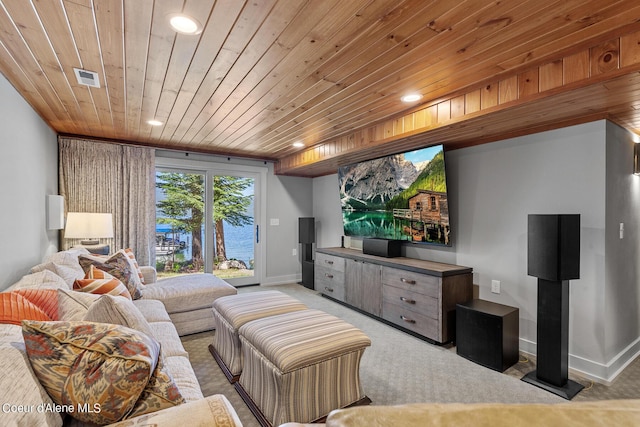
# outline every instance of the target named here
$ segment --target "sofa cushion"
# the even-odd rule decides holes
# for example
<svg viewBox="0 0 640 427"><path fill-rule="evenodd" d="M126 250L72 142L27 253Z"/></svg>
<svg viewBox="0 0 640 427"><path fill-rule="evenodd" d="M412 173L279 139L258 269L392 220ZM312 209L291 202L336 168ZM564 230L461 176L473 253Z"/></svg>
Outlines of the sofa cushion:
<svg viewBox="0 0 640 427"><path fill-rule="evenodd" d="M99 269L108 273L122 282L126 287L133 299L137 299L141 297L140 290L143 286L136 270L130 259L122 249L106 259L102 257L91 255L80 255L79 262L85 273L88 273L92 265Z"/></svg>
<svg viewBox="0 0 640 427"><path fill-rule="evenodd" d="M74 290L82 292L87 292L95 294L106 294L125 297L131 300L132 298L127 288L122 282L106 272L97 268L93 265L90 265L89 270L86 274L83 279L75 280L73 287Z"/></svg>
<svg viewBox="0 0 640 427"><path fill-rule="evenodd" d="M140 311L148 322L152 323L155 322L170 322L171 320L166 310L164 305L161 301L149 299L139 299L132 302Z"/></svg>
<svg viewBox="0 0 640 427"><path fill-rule="evenodd" d="M29 364L23 339L21 326L5 324L0 326L0 403L12 405L21 405L25 408L35 408L31 411L21 412L14 410L0 414L0 421L3 426L32 426L61 427L63 423L61 414L51 411L38 411L38 407L53 406L53 401L39 382Z"/></svg>
<svg viewBox="0 0 640 427"><path fill-rule="evenodd" d="M188 402L198 400L203 398L203 396L200 385L194 371L188 358L183 356L170 356L163 359L165 363L171 373L180 392L184 399Z"/></svg>
<svg viewBox="0 0 640 427"><path fill-rule="evenodd" d="M54 272L49 270L45 270L25 275L17 282L5 290L8 291L12 291L12 290L29 288L38 289L71 289L64 280Z"/></svg>
<svg viewBox="0 0 640 427"><path fill-rule="evenodd" d="M86 314L89 308L100 296L100 295L57 289L58 297L58 319L66 321L75 321L82 320Z"/></svg>
<svg viewBox="0 0 640 427"><path fill-rule="evenodd" d="M89 402L99 406L100 411L69 411L70 415L82 421L103 424L119 421L132 411L156 368L160 347L154 339L138 331L115 325L87 322L51 322L23 321L23 333L27 354L32 367L41 383L55 402L60 405L72 405L76 408Z"/></svg>
<svg viewBox="0 0 640 427"><path fill-rule="evenodd" d="M41 309L23 296L13 292L4 292L0 294L0 323L9 324L20 325L23 319L47 321L52 319Z"/></svg>
<svg viewBox="0 0 640 427"><path fill-rule="evenodd" d="M89 307L83 318L84 321L115 324L134 329L155 338L152 330L149 324L140 311L133 304L131 300L110 295L102 295L94 302Z"/></svg>
<svg viewBox="0 0 640 427"><path fill-rule="evenodd" d="M20 295L38 307L52 320L58 320L58 303L57 290L53 289L43 289L25 288L23 289L17 289L12 292Z"/></svg>
<svg viewBox="0 0 640 427"><path fill-rule="evenodd" d="M149 381L140 396L131 412L125 418L130 418L168 408L184 403L185 401L177 387L164 362L164 357L160 353L156 367Z"/></svg>
<svg viewBox="0 0 640 427"><path fill-rule="evenodd" d="M181 341L175 326L170 322L154 322L148 324L151 331L151 334L161 345L164 356L183 356L188 357L188 354Z"/></svg>
<svg viewBox="0 0 640 427"><path fill-rule="evenodd" d="M155 299L163 302L168 313L181 312L204 308L210 308L215 299L223 296L234 295L238 292L234 287L212 274L189 274L162 279L155 283L144 287L142 290L142 297L145 299Z"/></svg>

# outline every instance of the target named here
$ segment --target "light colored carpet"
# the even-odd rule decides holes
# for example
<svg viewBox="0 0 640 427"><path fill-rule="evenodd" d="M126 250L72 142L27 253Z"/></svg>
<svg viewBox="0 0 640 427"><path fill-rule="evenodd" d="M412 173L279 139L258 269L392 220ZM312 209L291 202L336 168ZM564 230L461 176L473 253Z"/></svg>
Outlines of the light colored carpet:
<svg viewBox="0 0 640 427"><path fill-rule="evenodd" d="M533 368L531 361L522 361L502 374L483 367L456 355L454 347L434 345L407 334L363 314L322 297L316 292L297 284L279 286L239 288L239 293L279 290L296 298L313 308L321 310L341 318L364 331L372 339L372 346L365 351L362 362L360 375L366 395L372 400L374 405L388 405L417 402L465 402L538 403L560 403L566 400L519 380L521 376ZM205 395L220 393L228 397L246 427L258 426L257 422L234 389L227 381L207 349L212 340L214 331L183 337L183 341ZM582 392L576 399L589 400L589 392L599 392L598 398L602 398L603 385Z"/></svg>

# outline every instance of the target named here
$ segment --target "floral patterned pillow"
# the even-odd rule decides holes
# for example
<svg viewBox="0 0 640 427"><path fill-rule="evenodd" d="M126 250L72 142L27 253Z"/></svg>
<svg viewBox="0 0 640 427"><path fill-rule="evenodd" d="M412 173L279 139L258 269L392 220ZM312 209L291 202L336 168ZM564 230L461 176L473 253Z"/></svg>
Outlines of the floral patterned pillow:
<svg viewBox="0 0 640 427"><path fill-rule="evenodd" d="M132 412L156 369L160 350L158 342L142 333L119 325L87 322L58 322L24 321L22 325L25 344L29 361L39 381L55 403L74 408L67 412L73 417L85 422L100 424L109 424L123 419Z"/></svg>
<svg viewBox="0 0 640 427"><path fill-rule="evenodd" d="M101 270L106 272L122 282L126 287L133 300L138 299L142 296L140 290L143 286L133 263L123 249L106 259L99 257L88 255L81 255L78 259L81 266L85 273L88 274L92 265Z"/></svg>

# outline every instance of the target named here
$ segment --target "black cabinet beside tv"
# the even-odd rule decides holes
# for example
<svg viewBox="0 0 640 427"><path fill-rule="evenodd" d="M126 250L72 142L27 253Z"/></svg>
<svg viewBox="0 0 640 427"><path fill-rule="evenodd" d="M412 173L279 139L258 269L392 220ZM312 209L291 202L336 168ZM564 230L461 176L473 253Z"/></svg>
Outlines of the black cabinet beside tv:
<svg viewBox="0 0 640 427"><path fill-rule="evenodd" d="M371 315L403 330L439 343L451 342L455 337L455 314L456 304L472 300L472 268L402 257L387 258L364 254L358 250L343 248L321 248L316 250L315 284L317 290L326 296Z"/></svg>

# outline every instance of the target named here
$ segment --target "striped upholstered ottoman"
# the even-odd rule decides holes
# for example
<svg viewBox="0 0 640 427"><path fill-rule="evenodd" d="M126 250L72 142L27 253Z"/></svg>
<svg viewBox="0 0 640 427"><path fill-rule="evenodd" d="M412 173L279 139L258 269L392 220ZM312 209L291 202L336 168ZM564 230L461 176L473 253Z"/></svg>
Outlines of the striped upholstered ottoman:
<svg viewBox="0 0 640 427"><path fill-rule="evenodd" d="M360 360L365 350L371 343L370 339L360 330L336 317L318 310L308 309L264 318L247 323L239 329L244 365L239 381L234 386L257 417L261 424L275 426L288 422L308 423L325 417L331 410L357 404L371 403L364 394L359 375Z"/></svg>
<svg viewBox="0 0 640 427"><path fill-rule="evenodd" d="M307 309L307 306L296 299L278 291L263 291L236 295L219 298L212 305L214 321L216 326L213 342L208 348L230 382L236 382L242 370L242 354L240 350L240 342L238 334L238 329L247 322L269 316Z"/></svg>

